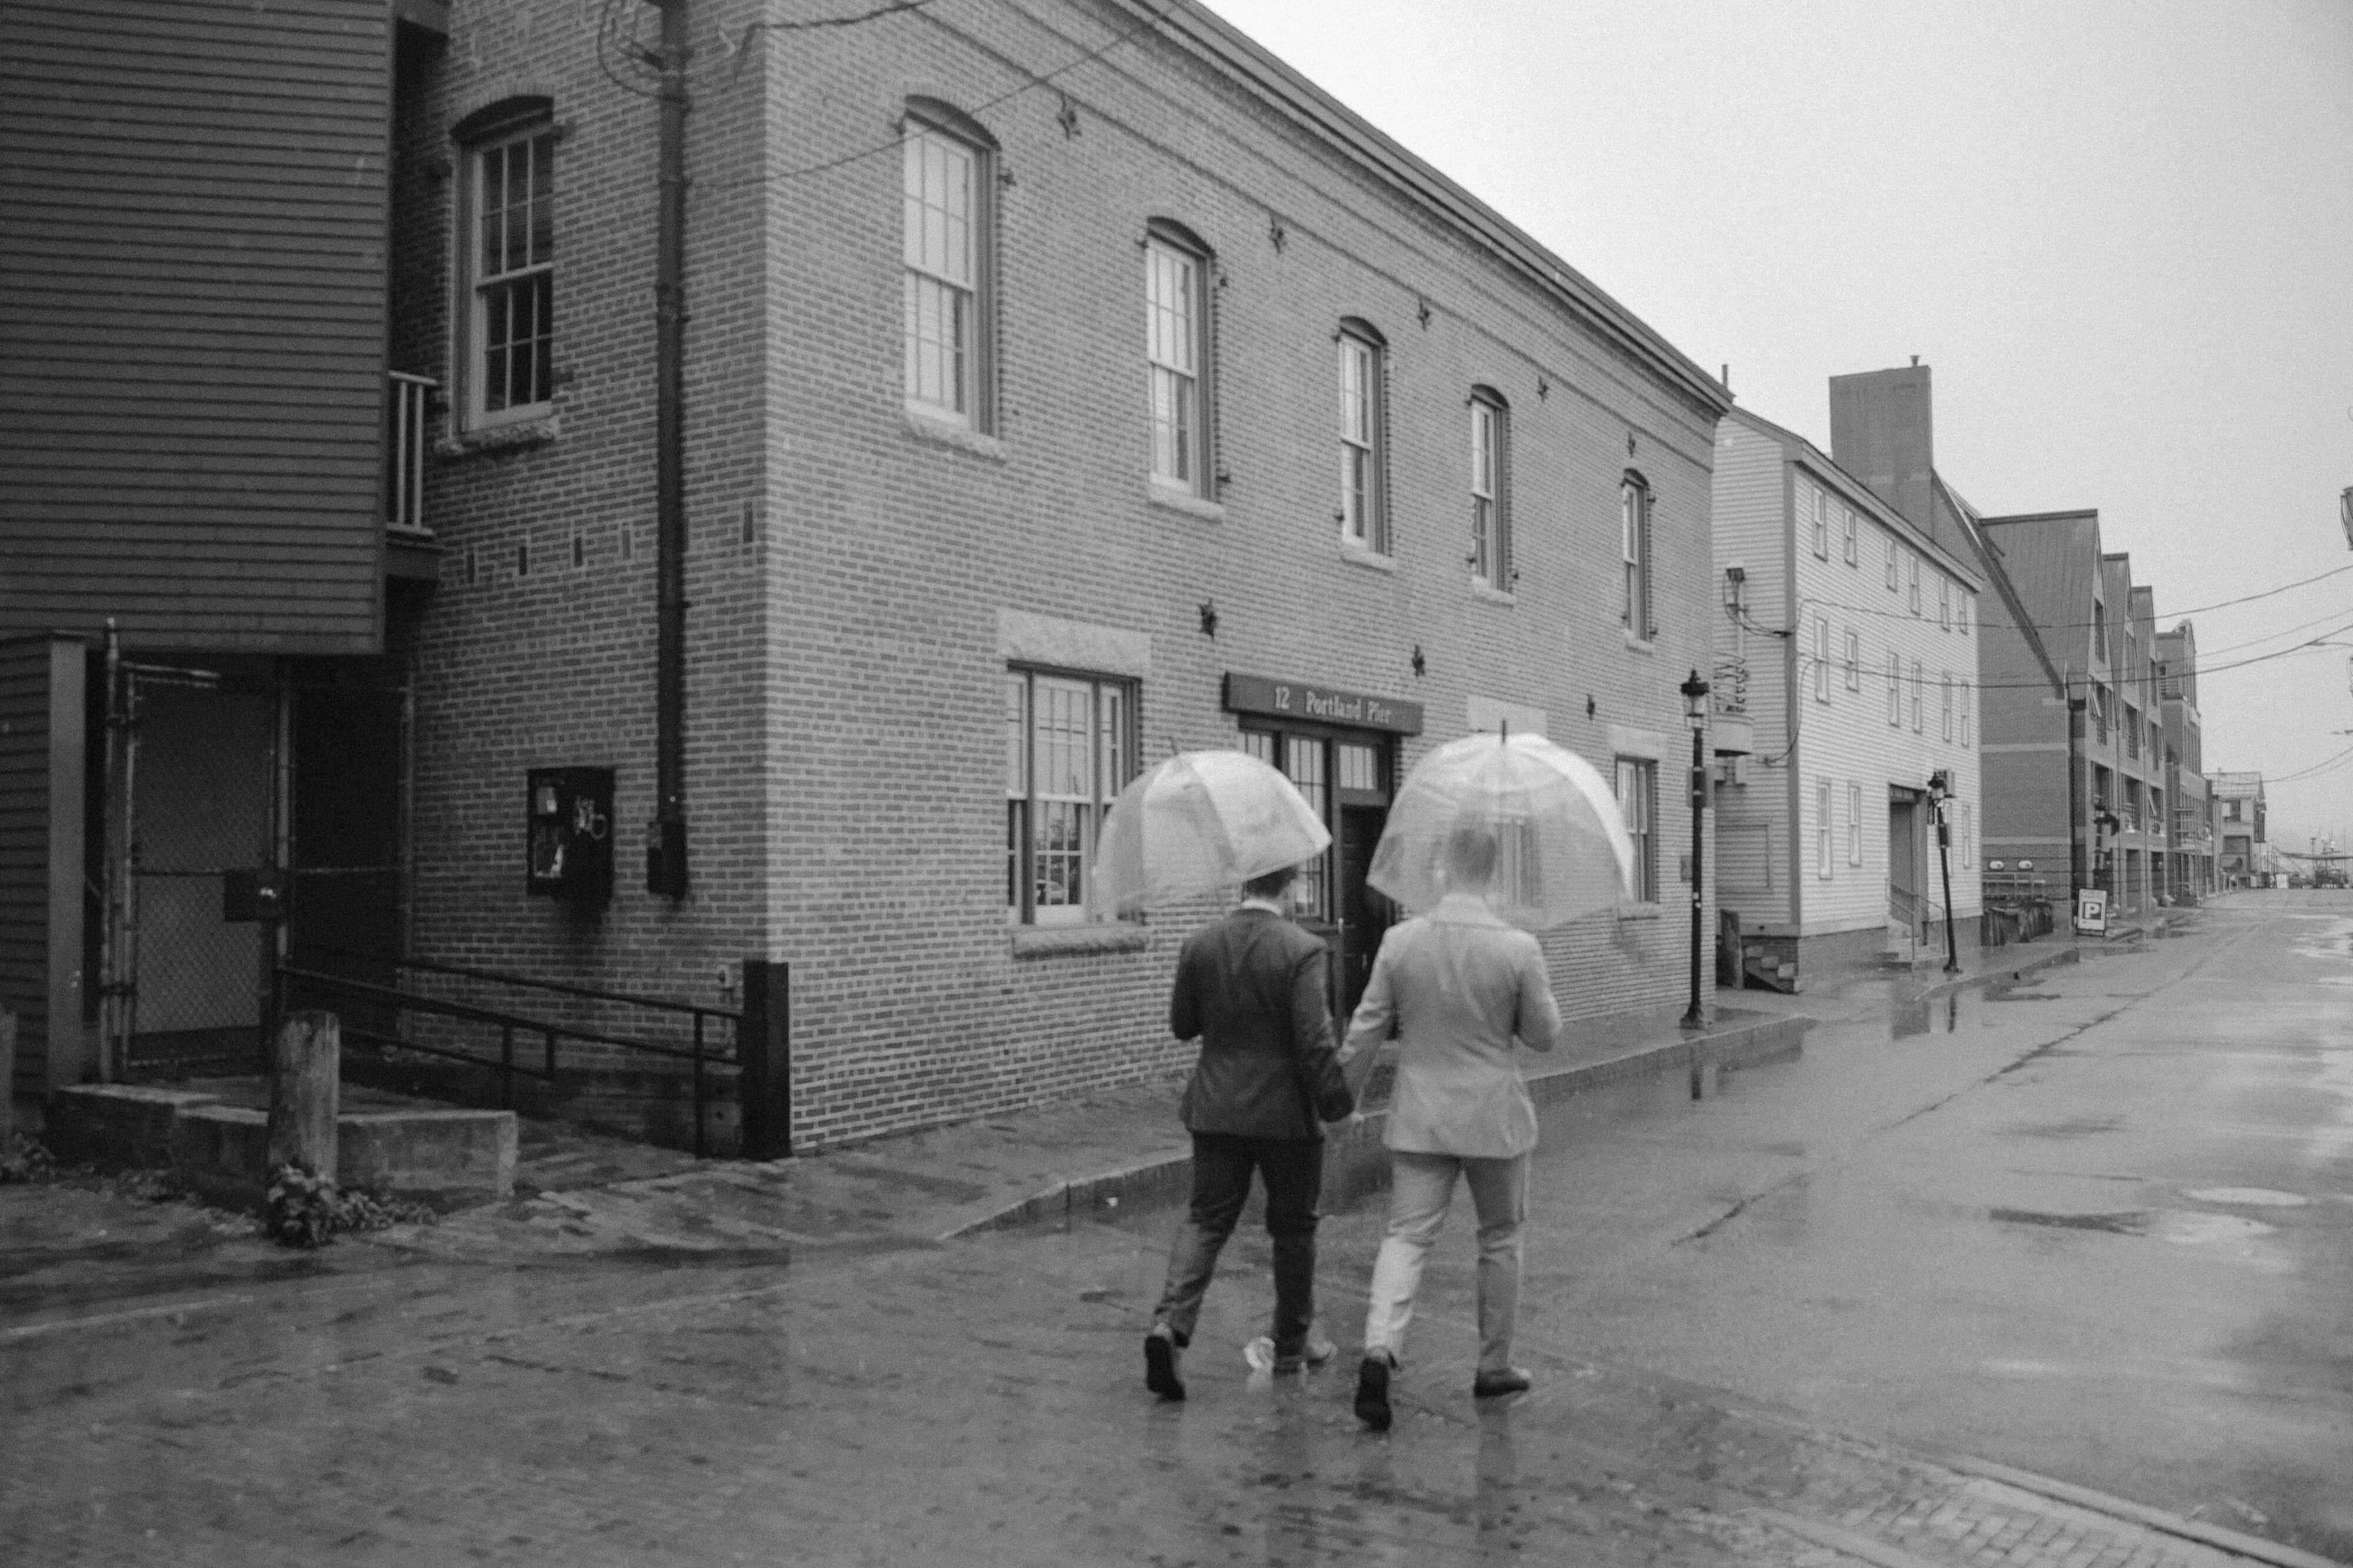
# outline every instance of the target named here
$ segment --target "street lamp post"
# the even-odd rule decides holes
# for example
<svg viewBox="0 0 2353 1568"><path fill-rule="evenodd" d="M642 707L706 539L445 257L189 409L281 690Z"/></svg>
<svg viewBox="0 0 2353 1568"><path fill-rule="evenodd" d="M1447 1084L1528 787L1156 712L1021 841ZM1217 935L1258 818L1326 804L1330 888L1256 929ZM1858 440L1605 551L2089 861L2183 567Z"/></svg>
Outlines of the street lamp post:
<svg viewBox="0 0 2353 1568"><path fill-rule="evenodd" d="M1936 770L1930 777L1928 793L1936 818L1943 884L1947 954L1944 973L1959 973L1950 880L1950 833L1946 810L1946 802L1950 795L1950 775L1947 770Z"/></svg>
<svg viewBox="0 0 2353 1568"><path fill-rule="evenodd" d="M1708 781L1704 751L1707 700L1711 688L1694 668L1679 689L1685 700L1686 719L1693 734L1690 786L1692 818L1691 878L1691 935L1689 1005L1681 1024L1687 1028L1704 1027L1707 1020L1703 1002L1702 977L1704 931L1703 878L1704 816L1707 801Z"/></svg>

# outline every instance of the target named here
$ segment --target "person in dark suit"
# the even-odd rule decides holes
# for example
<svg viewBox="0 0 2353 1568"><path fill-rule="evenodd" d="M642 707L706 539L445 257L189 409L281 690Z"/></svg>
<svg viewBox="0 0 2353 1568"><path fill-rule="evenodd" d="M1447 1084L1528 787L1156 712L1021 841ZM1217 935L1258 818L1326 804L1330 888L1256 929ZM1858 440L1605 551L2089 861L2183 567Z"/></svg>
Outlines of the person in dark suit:
<svg viewBox="0 0 2353 1568"><path fill-rule="evenodd" d="M1326 945L1286 918L1295 865L1247 881L1237 910L1188 937L1180 952L1169 1009L1172 1032L1178 1039L1200 1038L1200 1054L1179 1110L1194 1145L1191 1203L1172 1247L1166 1284L1145 1346L1147 1388L1166 1400L1185 1398L1177 1355L1188 1344L1220 1250L1238 1221L1256 1172L1266 1188L1266 1226L1272 1242L1274 1372L1293 1373L1331 1359L1335 1347L1313 1335L1315 1237L1323 1169L1323 1122L1343 1121L1354 1109L1353 1096L1338 1066L1326 991Z"/></svg>

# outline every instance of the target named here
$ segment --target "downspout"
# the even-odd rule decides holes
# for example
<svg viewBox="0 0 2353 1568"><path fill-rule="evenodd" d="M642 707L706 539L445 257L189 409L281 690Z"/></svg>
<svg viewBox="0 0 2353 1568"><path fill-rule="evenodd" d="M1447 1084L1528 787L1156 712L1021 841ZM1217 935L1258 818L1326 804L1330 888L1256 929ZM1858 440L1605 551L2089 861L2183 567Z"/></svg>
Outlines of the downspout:
<svg viewBox="0 0 2353 1568"><path fill-rule="evenodd" d="M650 893L681 899L688 889L688 840L684 783L686 520L684 474L684 237L686 219L687 0L666 0L661 8L658 175L659 204L655 284L656 310L657 661L656 815L647 832L647 888Z"/></svg>

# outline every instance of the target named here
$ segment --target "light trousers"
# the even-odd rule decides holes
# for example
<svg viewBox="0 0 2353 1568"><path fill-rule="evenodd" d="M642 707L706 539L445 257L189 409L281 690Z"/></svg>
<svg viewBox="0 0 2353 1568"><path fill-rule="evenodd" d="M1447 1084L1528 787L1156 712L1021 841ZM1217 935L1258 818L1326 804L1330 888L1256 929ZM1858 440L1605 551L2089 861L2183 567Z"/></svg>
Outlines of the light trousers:
<svg viewBox="0 0 2353 1568"><path fill-rule="evenodd" d="M1374 1267L1365 1334L1366 1353L1383 1352L1399 1362L1424 1263L1440 1233L1460 1175L1470 1187L1478 1226L1476 1298L1481 1346L1478 1371L1490 1373L1509 1368L1523 1268L1523 1234L1526 1211L1527 1157L1494 1159L1392 1151L1392 1191L1388 1228Z"/></svg>

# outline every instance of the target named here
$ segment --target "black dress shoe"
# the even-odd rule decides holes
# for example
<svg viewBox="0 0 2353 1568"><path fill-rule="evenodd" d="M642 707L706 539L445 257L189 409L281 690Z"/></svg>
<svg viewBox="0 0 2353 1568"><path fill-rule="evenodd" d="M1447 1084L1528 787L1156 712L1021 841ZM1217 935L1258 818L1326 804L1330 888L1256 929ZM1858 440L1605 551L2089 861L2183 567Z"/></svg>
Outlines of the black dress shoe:
<svg viewBox="0 0 2353 1568"><path fill-rule="evenodd" d="M1362 1360L1354 1404L1355 1414L1374 1432L1387 1432L1392 1425L1392 1413L1388 1396L1391 1364L1385 1356L1369 1354Z"/></svg>
<svg viewBox="0 0 2353 1568"><path fill-rule="evenodd" d="M1481 1372L1474 1376L1473 1397L1479 1399L1489 1399L1526 1392L1532 1387L1532 1377L1525 1369L1511 1367L1499 1372Z"/></svg>
<svg viewBox="0 0 2353 1568"><path fill-rule="evenodd" d="M1145 1347L1147 1389L1164 1400L1181 1401L1186 1398L1186 1388L1176 1373L1177 1351L1172 1336L1167 1332L1156 1330L1146 1337Z"/></svg>

